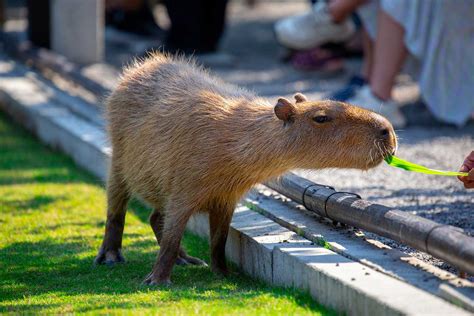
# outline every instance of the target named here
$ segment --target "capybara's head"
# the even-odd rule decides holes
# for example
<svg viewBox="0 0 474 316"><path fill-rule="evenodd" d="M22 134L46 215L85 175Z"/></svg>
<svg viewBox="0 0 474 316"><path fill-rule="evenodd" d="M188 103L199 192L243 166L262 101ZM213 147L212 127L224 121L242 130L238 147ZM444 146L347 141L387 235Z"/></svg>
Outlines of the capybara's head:
<svg viewBox="0 0 474 316"><path fill-rule="evenodd" d="M276 117L284 122L286 132L294 139L295 150L299 167L304 168L348 168L367 169L377 166L387 156L395 153L397 146L397 138L391 123L380 115L368 110L345 103L327 100L314 102L308 101L304 95L297 93L295 97L295 103L283 98L279 99L274 109Z"/></svg>

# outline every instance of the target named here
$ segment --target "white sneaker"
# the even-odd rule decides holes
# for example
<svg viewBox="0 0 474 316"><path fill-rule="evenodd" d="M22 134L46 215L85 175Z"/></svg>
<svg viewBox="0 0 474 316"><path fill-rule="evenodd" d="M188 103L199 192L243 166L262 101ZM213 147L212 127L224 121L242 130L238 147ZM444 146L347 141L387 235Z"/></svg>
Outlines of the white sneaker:
<svg viewBox="0 0 474 316"><path fill-rule="evenodd" d="M343 22L339 23L334 23L328 11L327 3L323 1L319 1L313 5L312 10L306 13L286 18L279 21L274 26L276 37L278 42L283 45L293 49L302 50L308 49L330 42L334 43L346 41L355 33L355 24L351 19L347 19Z"/></svg>
<svg viewBox="0 0 474 316"><path fill-rule="evenodd" d="M406 124L406 120L401 112L397 103L393 101L384 101L375 96L372 92L369 85L365 85L365 86L358 90L354 96L346 101L348 103L367 109L382 115L390 121L395 128L403 128Z"/></svg>

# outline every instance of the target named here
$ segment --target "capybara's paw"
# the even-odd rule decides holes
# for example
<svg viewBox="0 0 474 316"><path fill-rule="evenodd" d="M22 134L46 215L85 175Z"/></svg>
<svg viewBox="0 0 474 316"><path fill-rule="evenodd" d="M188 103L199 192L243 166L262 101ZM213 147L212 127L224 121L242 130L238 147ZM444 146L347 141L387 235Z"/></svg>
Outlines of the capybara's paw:
<svg viewBox="0 0 474 316"><path fill-rule="evenodd" d="M114 264L120 263L124 263L125 261L124 257L122 255L120 250L108 250L106 251L101 248L99 252L94 261L95 266L96 265L105 264L109 266L116 265Z"/></svg>
<svg viewBox="0 0 474 316"><path fill-rule="evenodd" d="M145 279L143 282L144 285L152 286L161 285L166 286L170 286L172 283L169 278L161 279L155 276L153 272L151 272Z"/></svg>
<svg viewBox="0 0 474 316"><path fill-rule="evenodd" d="M176 264L179 265L192 265L203 266L207 267L208 266L206 262L198 258L187 255L183 256L179 256L176 261Z"/></svg>

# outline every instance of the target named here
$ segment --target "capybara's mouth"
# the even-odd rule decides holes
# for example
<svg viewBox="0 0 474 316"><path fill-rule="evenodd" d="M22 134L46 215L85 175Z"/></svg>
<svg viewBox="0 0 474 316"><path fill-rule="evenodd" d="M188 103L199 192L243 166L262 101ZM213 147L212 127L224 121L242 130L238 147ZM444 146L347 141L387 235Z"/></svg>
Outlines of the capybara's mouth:
<svg viewBox="0 0 474 316"><path fill-rule="evenodd" d="M396 153L396 147L387 146L383 144L378 144L376 143L374 147L369 151L366 169L370 169L375 167L382 163L386 158Z"/></svg>

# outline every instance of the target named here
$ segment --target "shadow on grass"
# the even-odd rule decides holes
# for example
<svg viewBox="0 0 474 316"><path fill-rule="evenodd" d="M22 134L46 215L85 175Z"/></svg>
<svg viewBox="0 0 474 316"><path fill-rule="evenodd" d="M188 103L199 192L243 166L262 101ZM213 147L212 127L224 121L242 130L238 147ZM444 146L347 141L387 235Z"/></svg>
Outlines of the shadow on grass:
<svg viewBox="0 0 474 316"><path fill-rule="evenodd" d="M7 209L11 209L15 213L27 211L40 208L64 199L63 197L53 197L45 195L36 195L30 199L24 200L7 200L2 202L3 206Z"/></svg>
<svg viewBox="0 0 474 316"><path fill-rule="evenodd" d="M126 294L130 295L148 292L150 288L142 285L141 282L150 269L157 253L143 250L150 247L150 241L146 242L140 241L128 246L125 255L130 259L127 263L112 267L92 265L93 257L80 255L88 251L82 242L66 242L58 243L52 240L38 242L18 242L0 250L0 266L5 268L0 283L0 302L23 299L27 296L34 296L55 293L59 296L79 299L85 295L100 295L101 299L90 306L86 305L74 308L74 312L84 312L106 308L132 308L136 303L125 301L116 301L111 298ZM267 287L260 282L243 277L234 272L229 278L216 277L207 267L175 267L173 274L173 287L158 287L160 294L156 301L140 302L140 307L155 307L158 300L166 302L188 301L205 302L229 300L229 307L242 307L251 299L264 295L289 299L311 310L320 310L320 306L310 301L307 296L293 291ZM53 308L57 304L15 304L14 311L30 312ZM201 252L207 246L205 242L194 237L192 241ZM0 306L0 312L13 311L13 307ZM111 301L105 298L110 295Z"/></svg>

